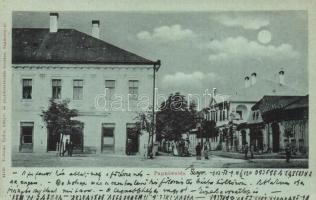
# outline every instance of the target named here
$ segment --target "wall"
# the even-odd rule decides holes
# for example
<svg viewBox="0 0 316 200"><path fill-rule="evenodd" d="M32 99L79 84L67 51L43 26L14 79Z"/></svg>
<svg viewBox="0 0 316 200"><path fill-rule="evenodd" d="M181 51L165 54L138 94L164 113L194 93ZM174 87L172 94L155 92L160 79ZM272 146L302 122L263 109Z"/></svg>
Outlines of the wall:
<svg viewBox="0 0 316 200"><path fill-rule="evenodd" d="M79 110L80 115L77 119L84 123L84 144L85 148L91 148L98 152L101 150L101 123L115 123L115 153L125 153L126 133L126 123L134 123L136 112L140 111L132 106L128 110L128 80L139 80L139 95L147 96L143 100L143 105L147 106L152 105L152 98L153 66L148 66L94 65L50 65L13 65L12 86L12 147L13 152L19 151L20 137L20 122L26 121L29 122L34 122L33 141L33 152L46 152L47 148L47 130L40 116L42 110L47 109L49 100L52 95L52 79L62 79L62 86L61 95L62 99L70 99L69 107ZM116 80L115 93L122 96L122 101L114 105L123 107L123 109L111 110L105 110L104 106L95 107L95 100L98 95L101 100L104 96L105 80ZM22 79L26 78L32 79L32 99L28 100L22 99ZM73 100L73 79L83 79L83 100Z"/></svg>

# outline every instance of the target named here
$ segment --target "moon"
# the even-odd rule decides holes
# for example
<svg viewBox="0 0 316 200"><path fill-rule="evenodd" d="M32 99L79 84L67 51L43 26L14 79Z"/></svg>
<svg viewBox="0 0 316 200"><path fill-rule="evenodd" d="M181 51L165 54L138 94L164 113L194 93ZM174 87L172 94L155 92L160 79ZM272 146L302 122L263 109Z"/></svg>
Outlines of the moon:
<svg viewBox="0 0 316 200"><path fill-rule="evenodd" d="M262 30L258 33L257 37L258 41L263 44L267 44L271 41L272 37L272 35L270 31L266 30Z"/></svg>

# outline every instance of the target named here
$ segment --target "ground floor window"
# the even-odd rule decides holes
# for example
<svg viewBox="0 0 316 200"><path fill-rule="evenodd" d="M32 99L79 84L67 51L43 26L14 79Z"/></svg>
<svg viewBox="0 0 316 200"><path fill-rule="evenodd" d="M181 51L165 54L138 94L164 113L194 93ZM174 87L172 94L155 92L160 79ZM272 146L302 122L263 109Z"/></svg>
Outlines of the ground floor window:
<svg viewBox="0 0 316 200"><path fill-rule="evenodd" d="M114 151L115 139L114 135L115 125L114 123L103 123L102 126L102 130L101 147L101 151Z"/></svg>
<svg viewBox="0 0 316 200"><path fill-rule="evenodd" d="M139 136L138 129L137 129L135 124L131 123L128 123L126 126L127 139L126 142L126 153L127 155L131 155L136 154L139 150Z"/></svg>
<svg viewBox="0 0 316 200"><path fill-rule="evenodd" d="M32 152L33 150L33 133L34 123L32 122L21 122L20 125L20 152Z"/></svg>

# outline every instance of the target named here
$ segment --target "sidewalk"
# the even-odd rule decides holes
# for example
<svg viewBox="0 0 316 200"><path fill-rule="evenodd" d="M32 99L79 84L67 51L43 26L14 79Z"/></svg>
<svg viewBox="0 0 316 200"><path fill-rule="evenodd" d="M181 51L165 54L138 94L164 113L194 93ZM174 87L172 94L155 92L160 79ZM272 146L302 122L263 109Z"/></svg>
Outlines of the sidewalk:
<svg viewBox="0 0 316 200"><path fill-rule="evenodd" d="M198 168L220 168L227 164L242 164L247 165L248 161L240 159L234 159L214 156L210 156L210 160L196 160L196 157L161 156L158 156L153 159L145 159L143 156L139 155L130 156L126 155L104 154L92 154L86 155L76 154L71 157L66 156L60 157L53 153L14 153L12 161L12 166L15 167L118 167L157 168L186 168L192 165Z"/></svg>
<svg viewBox="0 0 316 200"><path fill-rule="evenodd" d="M197 161L195 156L189 157L167 156L158 156L153 159L146 159L140 155L131 156L110 154L76 154L71 157L66 156L62 157L57 156L56 153L14 153L12 159L12 166L15 167L126 167L149 168L186 168L192 165L197 168L308 168L308 159L295 159L290 161L290 163L285 162L285 159L256 159L250 160L238 159L220 156L212 155L209 156L209 160L202 159Z"/></svg>
<svg viewBox="0 0 316 200"><path fill-rule="evenodd" d="M286 162L285 159L249 159L251 160L246 160L248 161L247 164L243 163L227 163L222 166L225 168L290 168L288 169L295 168L299 168L304 169L308 168L309 164L307 159L291 159L289 163Z"/></svg>
<svg viewBox="0 0 316 200"><path fill-rule="evenodd" d="M245 159L245 155L242 153L236 152L218 151L210 151L210 155L214 155L224 157L238 159ZM277 153L266 153L262 154L254 154L254 159L285 159L285 155ZM306 156L296 156L292 155L291 158L293 159L297 159L308 160L308 157ZM250 158L250 154L248 151L248 158Z"/></svg>

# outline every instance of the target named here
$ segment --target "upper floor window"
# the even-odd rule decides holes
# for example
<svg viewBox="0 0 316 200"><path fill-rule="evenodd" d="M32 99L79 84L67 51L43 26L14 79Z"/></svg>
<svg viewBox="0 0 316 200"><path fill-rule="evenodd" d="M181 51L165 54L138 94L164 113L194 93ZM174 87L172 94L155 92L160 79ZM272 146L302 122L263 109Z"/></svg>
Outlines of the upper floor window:
<svg viewBox="0 0 316 200"><path fill-rule="evenodd" d="M52 98L55 99L60 99L61 97L61 79L53 79L52 82Z"/></svg>
<svg viewBox="0 0 316 200"><path fill-rule="evenodd" d="M132 98L137 98L139 87L139 81L137 80L129 80L129 94L130 94Z"/></svg>
<svg viewBox="0 0 316 200"><path fill-rule="evenodd" d="M22 84L23 85L22 88L22 95L23 99L32 99L32 79L23 79Z"/></svg>
<svg viewBox="0 0 316 200"><path fill-rule="evenodd" d="M235 112L238 114L240 118L238 119L243 119L242 111L238 110Z"/></svg>
<svg viewBox="0 0 316 200"><path fill-rule="evenodd" d="M105 83L106 93L106 97L111 98L112 98L115 92L115 80L106 80Z"/></svg>
<svg viewBox="0 0 316 200"><path fill-rule="evenodd" d="M256 114L256 118L258 121L259 115L259 111L257 111Z"/></svg>
<svg viewBox="0 0 316 200"><path fill-rule="evenodd" d="M83 80L74 80L73 83L73 99L76 100L82 100L83 98Z"/></svg>

